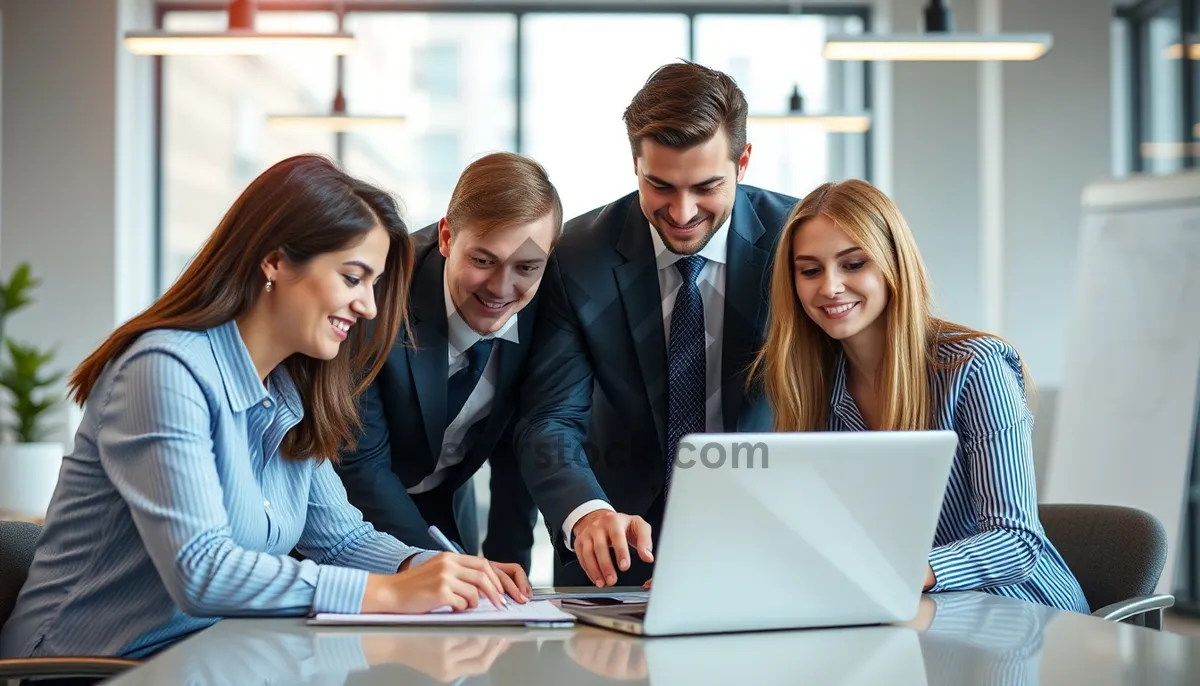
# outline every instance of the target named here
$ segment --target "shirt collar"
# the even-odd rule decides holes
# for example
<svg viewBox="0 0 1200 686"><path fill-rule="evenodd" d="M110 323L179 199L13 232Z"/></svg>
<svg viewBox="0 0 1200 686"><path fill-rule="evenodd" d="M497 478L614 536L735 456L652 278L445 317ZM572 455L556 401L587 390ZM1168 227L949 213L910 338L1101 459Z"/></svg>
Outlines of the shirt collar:
<svg viewBox="0 0 1200 686"><path fill-rule="evenodd" d="M452 356L460 355L480 340L487 338L506 340L515 344L519 344L519 331L517 324L519 313L514 313L499 331L485 336L480 334L470 327L458 313L450 293L443 270L443 288L447 314L449 351Z"/></svg>
<svg viewBox="0 0 1200 686"><path fill-rule="evenodd" d="M847 362L845 353L840 346L835 358L830 401L830 408L831 414L835 415L857 428L865 428L865 423L847 387Z"/></svg>
<svg viewBox="0 0 1200 686"><path fill-rule="evenodd" d="M727 254L727 238L732 218L732 211L702 250L698 254L710 261L725 265ZM663 241L657 230L651 227L651 235L655 251L657 270L665 269L684 257L669 250Z"/></svg>
<svg viewBox="0 0 1200 686"><path fill-rule="evenodd" d="M258 373L238 329L236 321L232 320L207 331L210 342L231 408L235 411L242 412L272 397L258 377ZM280 398L297 417L303 417L303 409L298 392L289 374L281 365L271 372L269 380L276 397Z"/></svg>

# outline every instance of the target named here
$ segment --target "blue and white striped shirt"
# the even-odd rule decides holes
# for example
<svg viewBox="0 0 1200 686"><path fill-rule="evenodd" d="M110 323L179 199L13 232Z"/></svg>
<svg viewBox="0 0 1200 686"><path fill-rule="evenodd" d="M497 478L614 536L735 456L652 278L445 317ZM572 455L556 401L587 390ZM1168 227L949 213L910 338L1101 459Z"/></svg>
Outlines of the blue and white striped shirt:
<svg viewBox="0 0 1200 686"><path fill-rule="evenodd" d="M944 342L939 346L938 363L963 362L952 369L930 369L934 407L933 429L957 431L959 441L929 561L937 583L930 592L978 590L1084 613L1090 610L1078 581L1045 535L1038 516L1032 445L1033 418L1026 401L1020 362L1015 349L998 339L989 337ZM868 429L846 386L845 355L839 354L834 373L829 421L831 431L862 431Z"/></svg>
<svg viewBox="0 0 1200 686"><path fill-rule="evenodd" d="M107 367L90 394L73 449L65 458L34 561L13 613L0 634L0 657L75 655L144 657L227 616L291 616L317 612L358 613L369 572L392 573L411 555L416 566L438 553L410 547L374 529L350 503L330 462L285 460L278 452L283 436L304 417L300 397L287 372L277 367L264 387L233 321L207 331L156 330L143 335ZM288 555L295 547L307 560Z"/></svg>

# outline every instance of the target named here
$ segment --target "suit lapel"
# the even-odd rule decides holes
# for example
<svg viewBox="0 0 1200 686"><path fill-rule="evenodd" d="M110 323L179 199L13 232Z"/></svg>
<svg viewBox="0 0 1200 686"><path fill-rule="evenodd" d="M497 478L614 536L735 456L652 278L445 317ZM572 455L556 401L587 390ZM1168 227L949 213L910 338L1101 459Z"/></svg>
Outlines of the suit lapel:
<svg viewBox="0 0 1200 686"><path fill-rule="evenodd" d="M435 250L429 254L415 276L412 288L412 309L415 344L408 347L407 352L432 460L435 465L440 455L446 420L447 385L448 381L448 342L446 309L443 284L444 258Z"/></svg>
<svg viewBox="0 0 1200 686"><path fill-rule="evenodd" d="M660 441L664 446L666 441L667 363L661 299L656 262L649 226L636 201L630 208L616 249L627 261L613 268L614 272L646 393Z"/></svg>
<svg viewBox="0 0 1200 686"><path fill-rule="evenodd" d="M766 232L745 193L739 188L728 239L722 370L722 413L726 432L736 430L746 372L766 324L768 290L766 267L769 261L769 251L755 245Z"/></svg>

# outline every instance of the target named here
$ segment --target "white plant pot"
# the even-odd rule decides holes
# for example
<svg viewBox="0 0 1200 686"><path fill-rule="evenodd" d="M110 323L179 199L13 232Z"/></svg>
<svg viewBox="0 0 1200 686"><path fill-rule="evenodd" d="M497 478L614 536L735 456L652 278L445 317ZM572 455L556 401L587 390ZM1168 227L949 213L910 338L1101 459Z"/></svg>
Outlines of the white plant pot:
<svg viewBox="0 0 1200 686"><path fill-rule="evenodd" d="M44 518L58 480L63 456L62 444L49 442L5 444L0 445L0 513L22 517Z"/></svg>

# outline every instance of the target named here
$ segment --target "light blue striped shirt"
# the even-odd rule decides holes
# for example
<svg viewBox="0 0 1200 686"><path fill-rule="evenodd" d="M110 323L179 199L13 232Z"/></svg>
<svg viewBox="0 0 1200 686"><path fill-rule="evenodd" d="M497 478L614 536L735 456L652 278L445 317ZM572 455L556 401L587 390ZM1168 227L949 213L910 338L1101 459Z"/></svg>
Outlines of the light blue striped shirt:
<svg viewBox="0 0 1200 686"><path fill-rule="evenodd" d="M349 502L330 462L288 460L278 453L283 436L304 417L300 397L287 372L277 367L264 387L233 321L207 331L156 330L143 335L107 367L90 394L72 452L66 455L29 576L0 638L0 657L74 655L144 657L227 616L292 616L318 612L358 613L369 572L392 573L411 555L416 566L438 553L410 547L372 528ZM288 555L294 548L306 558L303 562Z"/></svg>
<svg viewBox="0 0 1200 686"><path fill-rule="evenodd" d="M932 429L957 431L959 441L929 561L937 581L931 592L979 590L1087 614L1089 607L1077 580L1046 536L1038 518L1032 443L1033 418L1026 401L1017 351L999 339L990 337L943 342L938 349L938 363L963 362L952 369L930 369L935 414ZM834 372L829 423L831 431L864 431L866 425L846 386L845 355L839 354Z"/></svg>

